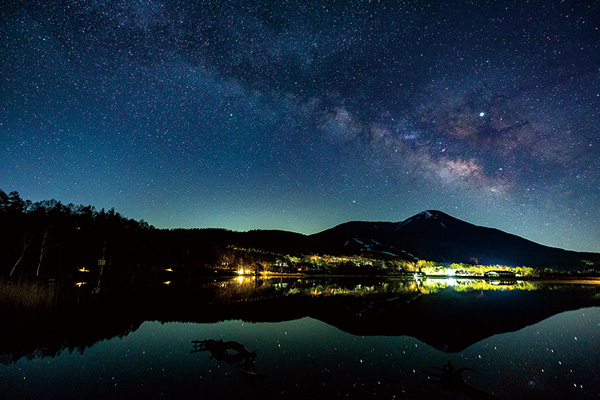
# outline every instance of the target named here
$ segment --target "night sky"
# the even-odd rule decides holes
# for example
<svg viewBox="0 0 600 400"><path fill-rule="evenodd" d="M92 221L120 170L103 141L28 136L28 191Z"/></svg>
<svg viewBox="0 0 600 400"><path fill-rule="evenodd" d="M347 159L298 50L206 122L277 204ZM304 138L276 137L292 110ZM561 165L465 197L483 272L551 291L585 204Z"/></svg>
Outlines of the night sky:
<svg viewBox="0 0 600 400"><path fill-rule="evenodd" d="M129 218L143 219L160 228L222 227L235 230L282 229L311 234L350 220L401 221L425 209L436 209L475 224L494 227L548 245L583 251L600 251L600 1L269 1L69 0L25 1L7 0L0 10L0 187L34 201L46 199L112 208Z"/></svg>

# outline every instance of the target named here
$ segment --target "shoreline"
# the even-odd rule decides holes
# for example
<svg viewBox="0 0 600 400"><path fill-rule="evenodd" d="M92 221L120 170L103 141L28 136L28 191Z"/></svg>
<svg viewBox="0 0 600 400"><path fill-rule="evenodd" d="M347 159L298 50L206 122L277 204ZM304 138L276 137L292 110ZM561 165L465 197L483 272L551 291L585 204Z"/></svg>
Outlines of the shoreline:
<svg viewBox="0 0 600 400"><path fill-rule="evenodd" d="M271 273L265 274L262 273L258 274L243 274L221 275L220 278L233 278L242 277L249 278L253 277L268 278L334 278L338 279L343 278L369 278L373 279L380 278L393 278L398 279L405 278L406 280L437 279L444 280L448 279L463 280L510 281L528 281L557 282L569 282L573 283L588 282L596 284L600 284L600 277L596 276L558 276L524 277L520 276L508 278L494 277L474 275L431 275L421 274L415 277L415 274L382 274L378 275L356 274L304 274L294 273L290 274L282 273ZM197 278L205 278L200 276Z"/></svg>

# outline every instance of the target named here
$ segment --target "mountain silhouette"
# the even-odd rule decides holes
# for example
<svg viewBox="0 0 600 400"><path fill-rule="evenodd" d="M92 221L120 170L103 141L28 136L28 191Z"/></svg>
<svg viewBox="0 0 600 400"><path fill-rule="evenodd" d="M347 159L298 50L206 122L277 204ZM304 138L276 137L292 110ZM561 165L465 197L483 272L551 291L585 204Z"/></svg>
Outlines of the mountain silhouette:
<svg viewBox="0 0 600 400"><path fill-rule="evenodd" d="M576 269L582 266L582 260L600 260L600 254L576 252L545 246L506 232L496 229L479 226L463 221L437 210L428 210L415 215L401 222L367 222L357 221L345 223L311 236L334 246L343 246L350 252L364 252L387 253L406 258L421 259L442 262L460 262L473 264L490 265L498 264L512 266L545 267L563 269Z"/></svg>

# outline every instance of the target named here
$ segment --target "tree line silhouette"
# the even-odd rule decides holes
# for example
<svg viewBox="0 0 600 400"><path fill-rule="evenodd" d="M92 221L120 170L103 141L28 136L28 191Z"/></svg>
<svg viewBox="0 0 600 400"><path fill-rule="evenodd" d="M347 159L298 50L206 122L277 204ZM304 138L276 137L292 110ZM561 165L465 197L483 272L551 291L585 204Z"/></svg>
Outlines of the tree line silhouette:
<svg viewBox="0 0 600 400"><path fill-rule="evenodd" d="M330 245L301 234L282 231L261 231L237 232L224 229L157 229L143 220L129 219L116 212L114 208L97 210L94 206L67 204L54 200L34 202L22 199L17 191L6 193L0 189L0 277L21 278L50 278L71 276L81 269L97 272L102 266L112 279L129 280L134 276L151 276L171 268L180 275L214 275L218 273L232 273L242 266L255 269L275 266L282 257L318 253L335 254L339 250ZM277 272L288 272L292 264L277 267ZM297 271L298 264L292 267Z"/></svg>
<svg viewBox="0 0 600 400"><path fill-rule="evenodd" d="M214 263L220 251L216 240L207 240L208 232L181 230L166 230L156 229L145 221L126 218L114 210L97 209L89 205L64 204L55 200L47 200L36 202L25 200L15 191L7 193L0 189L0 277L55 277L73 274L80 269L96 268L100 265L108 267L114 276L125 276L130 273L150 271L153 267L176 264L181 266L202 268Z"/></svg>

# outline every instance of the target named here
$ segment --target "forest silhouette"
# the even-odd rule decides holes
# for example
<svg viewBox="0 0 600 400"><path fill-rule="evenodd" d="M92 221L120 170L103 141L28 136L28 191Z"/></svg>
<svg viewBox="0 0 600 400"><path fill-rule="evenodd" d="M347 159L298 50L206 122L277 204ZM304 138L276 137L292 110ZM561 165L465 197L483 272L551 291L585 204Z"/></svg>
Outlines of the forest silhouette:
<svg viewBox="0 0 600 400"><path fill-rule="evenodd" d="M276 264L276 259L282 255L297 255L315 253L338 253L338 249L298 233L279 231L261 231L237 232L224 229L157 229L143 220L139 221L124 217L113 208L97 210L94 206L67 204L54 200L34 202L22 199L18 192L13 191L8 194L0 190L0 253L0 276L22 279L71 277L80 270L86 270L96 274L102 266L106 278L122 282L147 275L155 276L157 272L173 267L178 275L191 276L235 273L239 265L265 268ZM278 265L279 272L288 272L283 265ZM298 262L294 266L297 272Z"/></svg>

